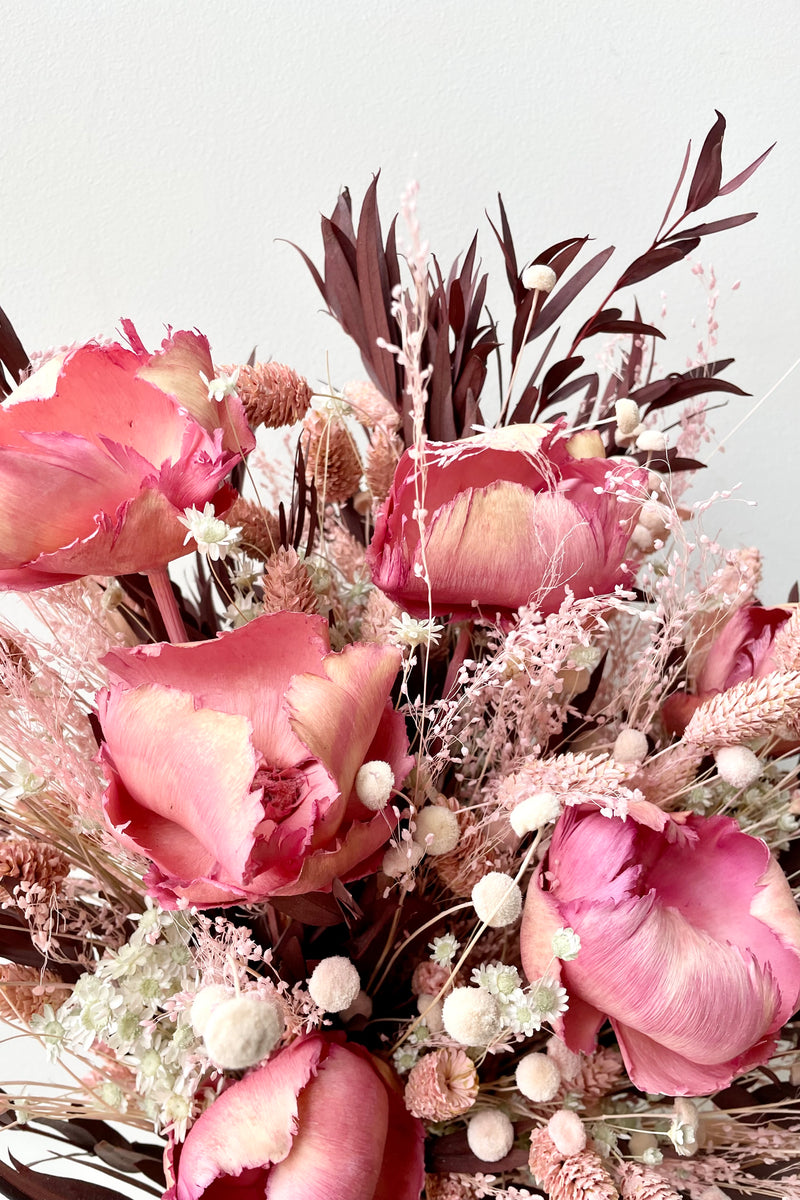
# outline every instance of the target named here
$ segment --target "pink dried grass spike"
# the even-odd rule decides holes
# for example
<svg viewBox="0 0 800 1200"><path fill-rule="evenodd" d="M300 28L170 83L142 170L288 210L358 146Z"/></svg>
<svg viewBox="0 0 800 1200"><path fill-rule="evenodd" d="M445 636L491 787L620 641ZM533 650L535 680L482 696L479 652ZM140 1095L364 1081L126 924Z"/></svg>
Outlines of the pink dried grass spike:
<svg viewBox="0 0 800 1200"><path fill-rule="evenodd" d="M679 1193L674 1190L662 1176L634 1162L622 1162L617 1169L617 1177L620 1187L621 1200L681 1200Z"/></svg>
<svg viewBox="0 0 800 1200"><path fill-rule="evenodd" d="M262 425L269 429L293 424L302 419L308 410L313 393L307 381L290 367L274 362L221 368L228 374L239 371L236 387L250 426L256 428Z"/></svg>
<svg viewBox="0 0 800 1200"><path fill-rule="evenodd" d="M796 723L800 713L800 671L783 672L775 671L758 679L747 679L705 701L694 713L685 730L683 742L710 749L739 744L753 738L771 735Z"/></svg>
<svg viewBox="0 0 800 1200"><path fill-rule="evenodd" d="M551 1200L618 1200L618 1192L600 1157L594 1151L588 1150L566 1157L559 1152L547 1130L543 1128L532 1134L529 1166L531 1171L544 1188Z"/></svg>

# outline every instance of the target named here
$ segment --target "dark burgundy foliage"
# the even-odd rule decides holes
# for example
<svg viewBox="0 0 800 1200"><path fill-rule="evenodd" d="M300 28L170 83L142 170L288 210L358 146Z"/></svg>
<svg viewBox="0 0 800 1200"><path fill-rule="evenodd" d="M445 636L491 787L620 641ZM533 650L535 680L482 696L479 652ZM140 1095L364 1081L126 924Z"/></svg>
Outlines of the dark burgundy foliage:
<svg viewBox="0 0 800 1200"><path fill-rule="evenodd" d="M4 311L0 308L0 398L8 395L12 388L18 384L21 374L31 366L30 361L14 329Z"/></svg>

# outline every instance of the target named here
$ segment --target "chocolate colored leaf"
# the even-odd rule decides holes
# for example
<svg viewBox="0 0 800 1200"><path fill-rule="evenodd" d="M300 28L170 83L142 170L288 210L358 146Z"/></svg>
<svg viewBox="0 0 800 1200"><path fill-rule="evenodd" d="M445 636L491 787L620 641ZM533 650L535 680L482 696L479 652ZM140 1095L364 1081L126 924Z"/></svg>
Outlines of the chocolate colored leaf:
<svg viewBox="0 0 800 1200"><path fill-rule="evenodd" d="M320 927L328 927L343 923L345 919L342 909L333 896L326 893L310 893L303 895L273 898L270 902L277 911L292 918L301 924Z"/></svg>
<svg viewBox="0 0 800 1200"><path fill-rule="evenodd" d="M596 373L589 373L578 377L565 383L550 395L548 402L548 407L564 402L582 390L596 383L598 378Z"/></svg>
<svg viewBox="0 0 800 1200"><path fill-rule="evenodd" d="M0 1160L0 1179L5 1187L7 1200L119 1200L119 1192L94 1183L55 1176L33 1170L9 1154L9 1164Z"/></svg>
<svg viewBox="0 0 800 1200"><path fill-rule="evenodd" d="M747 181L763 162L774 148L776 143L772 143L757 159L741 172L719 189L718 196L722 197L731 194Z"/></svg>
<svg viewBox="0 0 800 1200"><path fill-rule="evenodd" d="M15 386L19 383L20 377L31 365L30 360L6 313L0 307L0 361L7 371L10 385ZM4 382L2 389L3 394L7 394L8 389Z"/></svg>
<svg viewBox="0 0 800 1200"><path fill-rule="evenodd" d="M542 384L536 416L552 404L552 396L555 392L574 371L585 362L583 356L574 356L556 363L547 371Z"/></svg>
<svg viewBox="0 0 800 1200"><path fill-rule="evenodd" d="M706 137L701 149L689 189L685 212L694 212L704 207L717 197L720 189L722 172L722 146L726 125L725 117L717 109L717 119Z"/></svg>
<svg viewBox="0 0 800 1200"><path fill-rule="evenodd" d="M794 604L800 603L800 582L796 580L790 589L787 599L787 603Z"/></svg>
<svg viewBox="0 0 800 1200"><path fill-rule="evenodd" d="M759 214L751 212L702 224L669 236L665 241L669 242L682 238L707 236L714 233L745 224L754 219Z"/></svg>
<svg viewBox="0 0 800 1200"><path fill-rule="evenodd" d="M569 305L599 272L614 252L615 246L609 246L594 256L567 281L551 293L544 305L540 314L535 320L528 340L538 337L555 322Z"/></svg>
<svg viewBox="0 0 800 1200"><path fill-rule="evenodd" d="M501 195L498 193L502 234L496 228L487 211L486 216L502 250L506 266L507 279L516 305L521 299L525 291L520 279L516 256L511 232Z"/></svg>
<svg viewBox="0 0 800 1200"><path fill-rule="evenodd" d="M390 353L378 347L377 340L392 341L390 322L391 295L383 248L383 242L377 205L376 191L379 176L376 174L365 195L360 214L356 246L358 284L368 351L375 368L377 386L384 396L393 398L395 390L394 359Z"/></svg>
<svg viewBox="0 0 800 1200"><path fill-rule="evenodd" d="M644 414L684 401L694 396L714 392L720 392L744 396L749 394L729 381L711 376L707 377L688 375L686 377L678 375L645 386L630 394L631 398L635 400Z"/></svg>
<svg viewBox="0 0 800 1200"><path fill-rule="evenodd" d="M632 262L617 282L616 288L620 289L640 282L681 260L699 246L700 238L694 237L662 245L651 249Z"/></svg>
<svg viewBox="0 0 800 1200"><path fill-rule="evenodd" d="M701 364L682 373L684 378L699 378L707 376L715 376L732 365L735 360L732 358L721 359L709 363Z"/></svg>
<svg viewBox="0 0 800 1200"><path fill-rule="evenodd" d="M601 332L612 333L627 333L648 336L665 339L665 335L654 326L635 320L622 319L605 321L598 323L593 323L584 332L584 338Z"/></svg>

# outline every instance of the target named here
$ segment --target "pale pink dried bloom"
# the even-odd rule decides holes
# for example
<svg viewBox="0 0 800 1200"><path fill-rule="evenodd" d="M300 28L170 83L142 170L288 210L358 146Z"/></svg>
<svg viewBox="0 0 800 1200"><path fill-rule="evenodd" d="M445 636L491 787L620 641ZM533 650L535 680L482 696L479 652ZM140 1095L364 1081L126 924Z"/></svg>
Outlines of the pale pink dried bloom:
<svg viewBox="0 0 800 1200"><path fill-rule="evenodd" d="M535 755L528 755L517 771L503 779L497 788L497 799L502 806L511 809L525 796L538 792L551 792L568 805L593 802L616 811L624 811L627 801L635 797L631 787L627 786L636 773L636 764L620 763L607 754L567 753L546 758Z"/></svg>
<svg viewBox="0 0 800 1200"><path fill-rule="evenodd" d="M375 502L380 503L385 500L392 486L397 465L403 452L403 442L391 428L380 424L373 431L370 439L365 470L365 477L367 485Z"/></svg>
<svg viewBox="0 0 800 1200"><path fill-rule="evenodd" d="M704 753L696 746L683 743L676 743L662 752L643 767L635 777L633 781L648 801L662 807L667 806L673 801L680 803L686 790L693 782Z"/></svg>
<svg viewBox="0 0 800 1200"><path fill-rule="evenodd" d="M241 547L252 557L265 561L276 552L280 544L280 527L278 519L258 504L240 495L225 515L226 524L241 528Z"/></svg>
<svg viewBox="0 0 800 1200"><path fill-rule="evenodd" d="M324 538L327 558L334 564L337 570L350 583L368 580L369 575L365 560L365 547L344 528L332 521L326 524Z"/></svg>
<svg viewBox="0 0 800 1200"><path fill-rule="evenodd" d="M46 893L55 893L70 871L70 861L58 848L47 843L24 838L15 838L0 842L0 877L4 888L10 892L20 884L37 885Z"/></svg>
<svg viewBox="0 0 800 1200"><path fill-rule="evenodd" d="M506 873L515 861L515 854L511 847L492 834L491 826L480 822L473 812L450 804L457 813L461 832L457 847L451 853L436 856L433 860L433 867L440 881L456 896L465 898L470 896L475 885L489 872L496 871Z"/></svg>
<svg viewBox="0 0 800 1200"><path fill-rule="evenodd" d="M478 1195L472 1175L450 1173L448 1174L427 1174L425 1178L425 1200L471 1200Z"/></svg>
<svg viewBox="0 0 800 1200"><path fill-rule="evenodd" d="M252 429L262 425L270 429L293 424L302 419L309 407L313 393L307 381L288 366L273 362L250 365L222 368L226 374L232 374L235 370L239 371L236 388Z"/></svg>
<svg viewBox="0 0 800 1200"><path fill-rule="evenodd" d="M474 1105L479 1089L479 1082L475 1065L461 1049L451 1048L441 1048L426 1055L411 1069L406 1084L404 1098L406 1108L416 1117L424 1120L445 1121L462 1114Z"/></svg>
<svg viewBox="0 0 800 1200"><path fill-rule="evenodd" d="M667 1182L663 1177L635 1162L620 1162L617 1167L616 1172L622 1200L681 1200L680 1196Z"/></svg>
<svg viewBox="0 0 800 1200"><path fill-rule="evenodd" d="M52 971L12 963L0 965L0 1019L11 1021L18 1019L28 1024L32 1016L41 1012L48 1003L56 1010L65 1002L71 993L71 988Z"/></svg>
<svg viewBox="0 0 800 1200"><path fill-rule="evenodd" d="M382 425L392 429L399 428L400 416L393 404L368 380L348 382L342 390L342 397L352 410L356 419L366 428Z"/></svg>
<svg viewBox="0 0 800 1200"><path fill-rule="evenodd" d="M783 671L794 671L800 669L800 607L795 606L790 618L778 631L774 639L772 647L772 655L776 668Z"/></svg>
<svg viewBox="0 0 800 1200"><path fill-rule="evenodd" d="M542 1128L532 1134L529 1161L530 1170L546 1191L551 1200L617 1200L618 1192L599 1155L589 1149L566 1158L558 1151L547 1130Z"/></svg>
<svg viewBox="0 0 800 1200"><path fill-rule="evenodd" d="M616 1049L601 1047L590 1055L579 1055L580 1063L576 1074L566 1081L558 1095L558 1099L569 1093L580 1095L585 1103L589 1103L607 1095L616 1090L625 1081L625 1075L621 1055Z"/></svg>
<svg viewBox="0 0 800 1200"><path fill-rule="evenodd" d="M450 972L444 967L429 960L424 960L416 966L412 977L411 988L414 995L418 996L423 995L436 996L442 988L446 986L450 977Z"/></svg>
<svg viewBox="0 0 800 1200"><path fill-rule="evenodd" d="M262 600L264 611L268 613L291 612L314 614L319 611L317 596L307 567L299 558L294 548L281 548L267 560L263 582L263 593Z"/></svg>
<svg viewBox="0 0 800 1200"><path fill-rule="evenodd" d="M737 745L752 738L769 735L786 728L791 729L800 717L800 671L783 672L775 671L760 678L747 679L703 702L691 717L683 736L683 741L709 750L725 746Z"/></svg>
<svg viewBox="0 0 800 1200"><path fill-rule="evenodd" d="M397 631L392 622L400 616L400 608L387 597L379 589L374 589L369 593L361 620L360 631L360 638L364 641L382 644L396 644Z"/></svg>
<svg viewBox="0 0 800 1200"><path fill-rule="evenodd" d="M341 503L353 496L358 489L363 469L352 435L342 420L336 416L325 412L311 410L304 419L304 447L308 474L315 482L320 500L324 504Z"/></svg>

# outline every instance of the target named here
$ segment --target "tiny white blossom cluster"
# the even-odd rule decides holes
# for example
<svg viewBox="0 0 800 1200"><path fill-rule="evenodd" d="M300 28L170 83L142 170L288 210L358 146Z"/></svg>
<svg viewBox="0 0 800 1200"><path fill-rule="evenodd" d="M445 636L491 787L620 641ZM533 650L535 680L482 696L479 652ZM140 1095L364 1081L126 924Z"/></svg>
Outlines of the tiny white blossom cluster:
<svg viewBox="0 0 800 1200"><path fill-rule="evenodd" d="M194 507L187 507L184 511L184 515L178 517L179 522L185 526L188 531L184 540L184 546L194 539L198 551L213 561L224 558L234 547L238 546L241 534L241 527L231 527L217 517L212 503L207 502L202 511Z"/></svg>
<svg viewBox="0 0 800 1200"><path fill-rule="evenodd" d="M441 637L444 625L431 619L415 619L404 611L399 618L394 616L391 620L395 643L400 646L414 649L421 645L429 647L437 645Z"/></svg>
<svg viewBox="0 0 800 1200"><path fill-rule="evenodd" d="M498 963L484 964L472 971L471 980L477 987L495 997L499 1010L500 1028L516 1035L531 1036L545 1024L553 1024L568 1008L568 996L566 990L555 979L544 977L525 988L522 979L516 967Z"/></svg>

